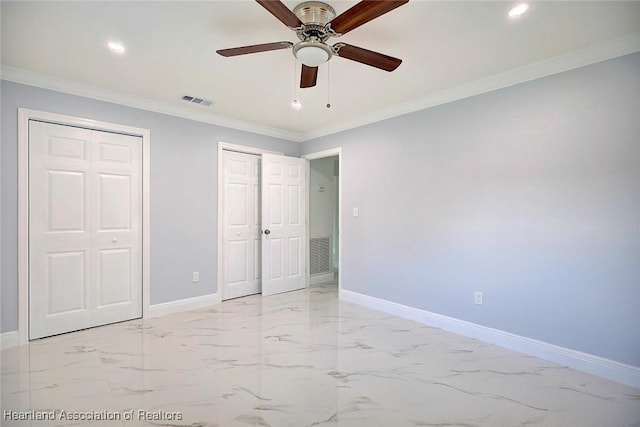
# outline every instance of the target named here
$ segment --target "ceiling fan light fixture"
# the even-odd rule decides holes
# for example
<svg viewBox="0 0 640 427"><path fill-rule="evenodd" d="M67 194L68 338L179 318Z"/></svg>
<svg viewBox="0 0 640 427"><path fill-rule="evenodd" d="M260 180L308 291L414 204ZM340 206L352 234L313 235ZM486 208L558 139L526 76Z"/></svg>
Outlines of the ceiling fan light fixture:
<svg viewBox="0 0 640 427"><path fill-rule="evenodd" d="M301 41L294 45L293 52L294 56L303 64L310 67L316 67L328 61L332 55L332 51L329 46L322 42L314 40L309 40L305 41Z"/></svg>

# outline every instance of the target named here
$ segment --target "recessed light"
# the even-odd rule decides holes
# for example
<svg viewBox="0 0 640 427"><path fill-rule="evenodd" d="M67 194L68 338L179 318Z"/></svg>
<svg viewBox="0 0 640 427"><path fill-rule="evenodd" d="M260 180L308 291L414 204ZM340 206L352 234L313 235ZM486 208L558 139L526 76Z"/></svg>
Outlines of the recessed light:
<svg viewBox="0 0 640 427"><path fill-rule="evenodd" d="M528 11L529 7L530 6L526 3L520 3L512 8L508 13L508 16L512 18L518 17L524 14L524 13Z"/></svg>
<svg viewBox="0 0 640 427"><path fill-rule="evenodd" d="M110 41L107 43L107 47L114 53L119 54L123 54L125 51L125 47L119 42L114 41Z"/></svg>
<svg viewBox="0 0 640 427"><path fill-rule="evenodd" d="M298 99L294 99L291 104L292 108L296 109L298 110L302 108L302 104Z"/></svg>

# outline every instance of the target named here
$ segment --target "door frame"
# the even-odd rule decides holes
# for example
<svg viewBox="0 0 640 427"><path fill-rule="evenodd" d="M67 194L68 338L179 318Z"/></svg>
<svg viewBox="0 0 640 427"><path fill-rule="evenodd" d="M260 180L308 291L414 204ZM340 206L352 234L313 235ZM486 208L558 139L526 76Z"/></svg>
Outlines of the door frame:
<svg viewBox="0 0 640 427"><path fill-rule="evenodd" d="M222 257L223 245L223 241L222 237L224 232L223 228L224 224L224 175L223 150L232 151L246 154L261 155L264 153L283 155L283 153L275 151L240 145L219 141L217 151L217 291L219 301L224 301L223 286L223 261Z"/></svg>
<svg viewBox="0 0 640 427"><path fill-rule="evenodd" d="M148 317L150 305L150 135L150 129L140 128L78 117L23 108L18 108L18 115L18 345L29 343L29 196L29 120L35 120L55 124L130 135L142 138L142 290L142 318Z"/></svg>
<svg viewBox="0 0 640 427"><path fill-rule="evenodd" d="M306 184L307 188L306 201L307 205L306 232L305 238L309 241L310 231L310 217L309 215L310 209L309 205L310 201L310 161L318 159L337 156L339 164L338 175L338 253L338 285L339 293L342 289L342 235L342 190L343 172L342 147L337 147L304 155L300 157L306 160ZM310 266L310 245L307 244L306 267L306 276L307 274L306 286L309 287L311 283Z"/></svg>

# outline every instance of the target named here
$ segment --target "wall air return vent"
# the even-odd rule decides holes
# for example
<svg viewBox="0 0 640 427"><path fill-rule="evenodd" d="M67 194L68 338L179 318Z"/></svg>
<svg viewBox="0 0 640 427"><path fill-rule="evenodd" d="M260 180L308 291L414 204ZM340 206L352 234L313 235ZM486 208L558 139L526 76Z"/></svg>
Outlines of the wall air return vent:
<svg viewBox="0 0 640 427"><path fill-rule="evenodd" d="M331 273L331 237L312 237L309 242L310 246L310 275L314 275Z"/></svg>
<svg viewBox="0 0 640 427"><path fill-rule="evenodd" d="M210 106L214 103L212 102L214 101L203 98L193 96L189 95L185 95L180 99L187 102L204 106Z"/></svg>

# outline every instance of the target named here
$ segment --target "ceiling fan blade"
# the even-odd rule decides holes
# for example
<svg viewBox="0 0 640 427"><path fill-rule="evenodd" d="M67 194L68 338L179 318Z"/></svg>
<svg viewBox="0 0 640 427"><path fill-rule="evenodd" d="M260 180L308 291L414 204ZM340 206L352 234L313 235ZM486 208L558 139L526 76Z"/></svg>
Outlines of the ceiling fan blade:
<svg viewBox="0 0 640 427"><path fill-rule="evenodd" d="M318 71L318 67L310 67L303 64L302 69L300 83L300 88L305 88L314 87L316 84Z"/></svg>
<svg viewBox="0 0 640 427"><path fill-rule="evenodd" d="M365 0L358 3L331 21L329 25L337 34L344 34L402 5L406 4L410 0Z"/></svg>
<svg viewBox="0 0 640 427"><path fill-rule="evenodd" d="M216 51L220 56L228 57L261 52L290 48L293 44L287 41L280 42L268 43L262 44L245 46L241 47L225 49L221 49Z"/></svg>
<svg viewBox="0 0 640 427"><path fill-rule="evenodd" d="M285 25L291 28L296 28L302 26L302 22L298 18L290 9L279 0L256 0L256 1Z"/></svg>
<svg viewBox="0 0 640 427"><path fill-rule="evenodd" d="M342 43L334 44L334 51L337 51L338 56L391 72L395 70L403 61L400 59L351 45Z"/></svg>

